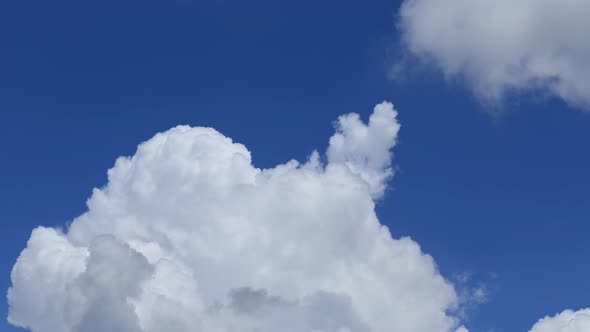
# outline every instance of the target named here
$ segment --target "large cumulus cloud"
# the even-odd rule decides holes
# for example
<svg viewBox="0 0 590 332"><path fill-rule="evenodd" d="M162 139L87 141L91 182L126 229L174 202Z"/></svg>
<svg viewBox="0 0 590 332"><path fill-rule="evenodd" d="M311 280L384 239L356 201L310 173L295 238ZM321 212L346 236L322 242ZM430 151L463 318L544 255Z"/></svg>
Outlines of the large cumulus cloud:
<svg viewBox="0 0 590 332"><path fill-rule="evenodd" d="M424 332L466 331L452 314L458 303L454 287L440 275L432 258L422 253L418 244L409 238L393 238L387 227L382 225L375 214L375 200L382 196L391 175L391 149L395 144L399 126L393 105L385 102L377 106L366 125L355 113L339 117L336 134L331 138L325 163L316 151L304 164L293 160L269 169L255 168L247 148L211 128L179 126L158 134L139 146L133 157L120 157L108 172L108 183L103 188L95 189L87 203L88 211L74 220L65 230L36 227L12 271L12 286L8 293L10 323L39 332L83 332L106 331L139 332L322 331L326 332L387 331Z"/></svg>
<svg viewBox="0 0 590 332"><path fill-rule="evenodd" d="M438 68L448 77L459 77L465 79L467 83L482 100L495 103L502 100L507 91L536 91L560 97L570 104L585 109L590 109L590 44L586 35L590 28L590 2L585 0L445 0L405 0L400 8L398 24L404 46L409 54L432 64Z"/></svg>

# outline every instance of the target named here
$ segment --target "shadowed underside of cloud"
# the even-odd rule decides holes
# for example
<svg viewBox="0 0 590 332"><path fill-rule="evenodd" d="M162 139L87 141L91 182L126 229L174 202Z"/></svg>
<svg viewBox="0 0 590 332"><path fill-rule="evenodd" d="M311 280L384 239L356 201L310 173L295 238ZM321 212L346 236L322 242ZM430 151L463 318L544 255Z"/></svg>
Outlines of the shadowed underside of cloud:
<svg viewBox="0 0 590 332"><path fill-rule="evenodd" d="M391 175L391 148L395 145L399 126L393 106L385 102L377 106L366 125L355 113L339 117L335 134L330 140L325 165L316 151L303 165L293 160L269 169L259 169L252 165L250 151L211 128L180 126L158 134L139 146L133 157L120 157L109 171L107 186L95 190L87 203L88 211L74 220L66 231L42 227L35 229L12 271L12 286L8 293L10 323L39 332L90 332L99 331L146 332L315 331L319 332L388 331L423 332L466 331L452 314L457 309L458 297L452 285L440 275L432 258L422 253L418 244L408 238L395 239L376 217L374 200L381 198Z"/></svg>
<svg viewBox="0 0 590 332"><path fill-rule="evenodd" d="M586 34L590 29L590 2L585 0L521 0L517 1L505 0L405 0L399 10L398 25L407 57L417 58L438 68L449 78L459 77L463 79L482 101L489 103L499 103L508 91L519 92L535 92L559 97L575 107L590 110L590 43ZM395 66L397 70L404 67L402 61Z"/></svg>

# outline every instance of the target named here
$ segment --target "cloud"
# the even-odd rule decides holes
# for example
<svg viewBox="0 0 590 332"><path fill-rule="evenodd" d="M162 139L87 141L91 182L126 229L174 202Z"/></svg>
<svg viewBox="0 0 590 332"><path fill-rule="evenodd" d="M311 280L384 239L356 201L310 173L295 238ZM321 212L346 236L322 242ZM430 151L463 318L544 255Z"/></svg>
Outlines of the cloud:
<svg viewBox="0 0 590 332"><path fill-rule="evenodd" d="M494 103L501 102L507 92L535 92L559 97L571 105L590 110L590 45L586 35L590 28L590 2L583 0L523 0L519 1L501 0L451 0L447 1L429 0L405 0L399 10L398 25L406 57L419 59L436 67L448 78L462 78L482 101ZM398 72L405 60L394 65L394 72Z"/></svg>
<svg viewBox="0 0 590 332"><path fill-rule="evenodd" d="M590 308L577 311L567 310L552 317L546 317L538 321L529 332L581 332L590 331Z"/></svg>
<svg viewBox="0 0 590 332"><path fill-rule="evenodd" d="M347 165L350 170L361 177L369 186L369 190L374 197L381 197L386 187L387 181L393 174L391 167L391 149L395 144L400 125L395 121L396 113L391 111L391 104L383 103L376 106L373 113L369 119L368 125L363 124L358 114L354 113L340 116L336 127L337 131L330 139L330 143L327 152L328 161L332 164L343 163Z"/></svg>
<svg viewBox="0 0 590 332"><path fill-rule="evenodd" d="M385 102L376 106L367 125L354 113L338 118L336 133L330 140L325 166L316 152L303 164L293 160L269 169L256 168L246 147L210 128L179 126L158 134L139 146L134 156L119 158L109 172L106 187L94 190L87 203L88 211L75 219L66 231L42 227L35 229L12 271L12 287L8 290L9 322L36 332L91 332L95 331L150 332L314 331L333 332L395 331L424 332L466 331L452 313L458 310L458 296L452 284L440 275L432 258L422 252L418 244L409 238L392 238L388 228L377 220L374 200L381 197L391 176L391 148L395 145L399 124L392 104Z"/></svg>

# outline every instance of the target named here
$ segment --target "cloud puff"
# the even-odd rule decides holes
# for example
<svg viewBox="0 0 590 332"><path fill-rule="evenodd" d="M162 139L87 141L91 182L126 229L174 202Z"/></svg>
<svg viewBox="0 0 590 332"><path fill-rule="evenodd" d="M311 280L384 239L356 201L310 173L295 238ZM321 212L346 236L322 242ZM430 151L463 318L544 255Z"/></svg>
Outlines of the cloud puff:
<svg viewBox="0 0 590 332"><path fill-rule="evenodd" d="M418 244L409 238L394 239L376 217L374 200L379 198L393 173L390 167L391 153L399 129L393 104L385 102L376 106L367 125L354 113L338 118L336 134L330 139L325 166L316 151L303 165L294 160L268 169L255 168L246 147L210 128L179 126L158 134L139 146L133 157L120 157L109 171L107 186L94 190L87 203L88 211L74 220L66 231L42 227L35 229L12 271L12 285L8 293L10 323L39 332L88 332L99 331L152 332L312 331L335 332L394 331L417 332L466 331L452 314L459 302L454 286L440 275L432 258L422 253Z"/></svg>
<svg viewBox="0 0 590 332"><path fill-rule="evenodd" d="M529 332L581 332L590 331L590 308L577 311L567 310L552 317L546 317L538 321Z"/></svg>
<svg viewBox="0 0 590 332"><path fill-rule="evenodd" d="M391 104L383 103L376 106L373 113L369 119L368 125L363 124L358 114L354 113L340 116L336 127L337 131L330 139L330 143L327 152L328 161L332 164L343 163L347 165L350 170L361 177L369 186L369 190L374 197L378 197L382 195L386 187L388 179L394 174L390 167L391 161L391 149L395 144L400 125L395 121L396 113L391 111Z"/></svg>
<svg viewBox="0 0 590 332"><path fill-rule="evenodd" d="M569 104L590 110L590 44L586 35L590 28L590 2L583 0L522 0L518 1L504 0L450 0L446 1L430 0L405 0L400 8L398 24L403 44L408 54L431 63L438 68L448 77L461 77L480 98L487 102L500 102L507 91L529 92L533 91L547 93L561 98Z"/></svg>

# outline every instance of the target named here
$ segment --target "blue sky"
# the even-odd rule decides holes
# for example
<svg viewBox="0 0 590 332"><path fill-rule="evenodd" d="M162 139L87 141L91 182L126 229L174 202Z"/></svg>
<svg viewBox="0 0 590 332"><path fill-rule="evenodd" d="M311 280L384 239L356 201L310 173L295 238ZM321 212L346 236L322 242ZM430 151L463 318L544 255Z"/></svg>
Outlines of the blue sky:
<svg viewBox="0 0 590 332"><path fill-rule="evenodd" d="M588 306L590 268L586 262L589 255L590 170L590 114L553 96L539 98L534 93L512 96L498 106L503 112L494 115L460 80L447 80L434 68L416 71L400 82L389 79L387 73L399 54L399 34L394 27L399 1L375 1L370 3L301 1L297 2L173 1L27 2L4 2L0 8L0 146L3 156L0 192L2 229L0 271L0 289L11 287L10 271L35 226L61 226L83 212L92 188L106 184L106 171L118 156L133 154L138 143L177 124L212 127L250 148L254 165L266 168L293 158L304 160L315 147L323 152L332 133L332 122L342 113L357 112L366 120L375 104L389 99L399 112L401 130L393 161L397 171L390 189L376 207L380 221L391 228L394 237L409 236L434 257L442 274L448 278L469 272L471 285L486 285L488 301L468 311L465 323L472 331L526 331L541 317ZM19 331L1 320L1 331ZM7 303L0 300L0 310L6 317Z"/></svg>

